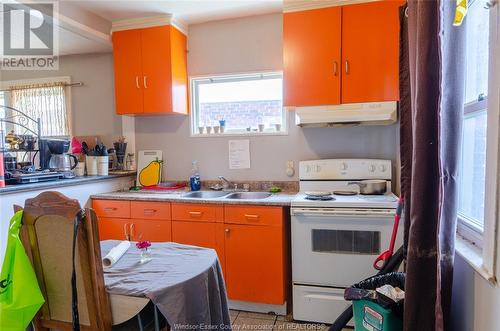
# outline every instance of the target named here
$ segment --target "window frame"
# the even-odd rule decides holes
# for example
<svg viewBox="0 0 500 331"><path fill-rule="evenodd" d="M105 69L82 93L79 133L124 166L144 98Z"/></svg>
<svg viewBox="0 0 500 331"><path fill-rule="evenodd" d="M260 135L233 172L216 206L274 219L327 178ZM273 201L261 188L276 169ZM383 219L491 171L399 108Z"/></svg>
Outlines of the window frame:
<svg viewBox="0 0 500 331"><path fill-rule="evenodd" d="M63 76L59 77L53 77L37 78L16 80L6 81L1 82L0 87L3 89L9 89L10 86L23 85L49 84L52 83L62 83L70 85L71 83L71 77L67 76ZM68 124L68 135L60 136L44 136L44 138L71 138L73 135L73 117L71 105L72 105L71 94L71 88L67 87L64 88L65 94L65 102ZM6 91L4 94L7 106L12 106L10 92Z"/></svg>
<svg viewBox="0 0 500 331"><path fill-rule="evenodd" d="M500 137L500 38L499 30L500 5L489 7L489 32L488 69L487 125L486 140L485 187L484 230L481 237L477 240L477 233L458 218L457 223L457 253L483 278L493 285L498 287L497 276L500 271L500 265L498 265L498 249L500 238L499 226L500 216L500 145L499 141Z"/></svg>
<svg viewBox="0 0 500 331"><path fill-rule="evenodd" d="M480 248L482 248L483 235L484 231L484 224L485 220L483 218L483 228L480 227L475 219L471 218L464 214L458 212L458 216L457 231L461 236ZM465 116L473 114L479 114L485 112L488 117L488 97L480 98L478 96L478 100L470 102L464 105L464 117L463 121L465 121Z"/></svg>
<svg viewBox="0 0 500 331"><path fill-rule="evenodd" d="M205 133L201 134L198 132L199 110L197 106L199 97L197 87L200 85L215 82L234 82L258 80L265 78L269 78L278 77L283 79L283 71L261 71L263 72L241 73L218 75L212 75L190 76L190 137L196 138L215 137L233 137L264 136L281 136L288 135L289 115L287 110L283 105L283 99L282 101L281 110L282 122L280 131L266 130L262 132L254 131L234 130L225 130L225 132L216 134L212 132L209 134Z"/></svg>

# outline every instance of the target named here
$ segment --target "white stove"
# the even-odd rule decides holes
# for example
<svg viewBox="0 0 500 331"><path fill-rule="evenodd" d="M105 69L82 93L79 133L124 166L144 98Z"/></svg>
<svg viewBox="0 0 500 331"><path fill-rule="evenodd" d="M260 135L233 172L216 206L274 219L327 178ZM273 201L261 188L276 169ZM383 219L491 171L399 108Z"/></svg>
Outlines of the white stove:
<svg viewBox="0 0 500 331"><path fill-rule="evenodd" d="M390 241L398 199L391 191L392 185L392 171L391 160L359 159L331 159L299 162L300 191L291 204L293 306L293 319L315 322L332 323L341 312L350 304L343 299L343 293L345 288L376 273L373 263L378 255L387 249ZM366 179L379 179L387 181L387 192L382 195L360 195L358 186L348 183ZM329 200L310 200L306 192L319 194L332 193ZM400 227L396 243L397 248L402 242L402 229ZM349 192L355 195L342 195L336 194Z"/></svg>
<svg viewBox="0 0 500 331"><path fill-rule="evenodd" d="M332 194L332 200L312 200L303 192L299 192L292 201L291 208L301 208L299 207L308 208L308 207L315 208L359 208L382 209L390 209L394 210L396 208L398 200L397 196L392 193L387 193L383 195L363 195L359 194L353 195L342 195Z"/></svg>

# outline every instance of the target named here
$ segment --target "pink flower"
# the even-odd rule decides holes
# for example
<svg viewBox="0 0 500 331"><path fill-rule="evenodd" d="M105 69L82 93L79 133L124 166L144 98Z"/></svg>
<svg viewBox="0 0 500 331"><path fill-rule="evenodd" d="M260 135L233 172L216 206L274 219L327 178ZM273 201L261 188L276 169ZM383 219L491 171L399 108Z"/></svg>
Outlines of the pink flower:
<svg viewBox="0 0 500 331"><path fill-rule="evenodd" d="M139 249L146 249L151 246L151 242L149 241L140 241L136 243L136 247Z"/></svg>

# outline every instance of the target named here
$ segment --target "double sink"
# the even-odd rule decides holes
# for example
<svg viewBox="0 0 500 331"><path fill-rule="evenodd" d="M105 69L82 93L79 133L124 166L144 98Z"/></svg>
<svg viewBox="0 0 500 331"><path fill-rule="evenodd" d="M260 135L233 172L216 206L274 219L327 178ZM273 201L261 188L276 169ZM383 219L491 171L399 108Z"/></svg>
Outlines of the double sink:
<svg viewBox="0 0 500 331"><path fill-rule="evenodd" d="M184 194L182 197L189 198L200 199L204 199L221 198L234 200L239 199L264 199L270 197L272 193L264 192L234 192L208 191L197 191Z"/></svg>

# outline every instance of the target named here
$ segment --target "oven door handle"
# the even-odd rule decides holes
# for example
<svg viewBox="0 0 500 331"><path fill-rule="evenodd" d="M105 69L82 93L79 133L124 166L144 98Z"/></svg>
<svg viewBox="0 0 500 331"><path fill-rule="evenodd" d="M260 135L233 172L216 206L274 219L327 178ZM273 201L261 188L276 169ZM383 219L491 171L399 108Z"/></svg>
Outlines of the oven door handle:
<svg viewBox="0 0 500 331"><path fill-rule="evenodd" d="M395 215L395 209L375 209L343 209L309 208L291 208L291 216L339 216L350 217L348 216L356 217L360 216L367 217L391 217Z"/></svg>

